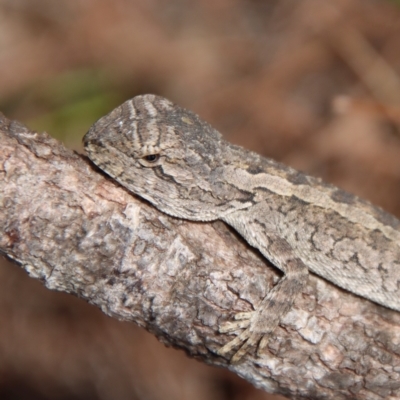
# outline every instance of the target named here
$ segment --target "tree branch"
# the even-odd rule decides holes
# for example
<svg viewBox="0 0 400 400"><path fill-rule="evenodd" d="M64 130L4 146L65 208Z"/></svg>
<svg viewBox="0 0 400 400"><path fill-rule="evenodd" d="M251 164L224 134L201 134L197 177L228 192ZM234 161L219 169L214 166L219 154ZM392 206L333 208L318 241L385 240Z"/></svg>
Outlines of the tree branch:
<svg viewBox="0 0 400 400"><path fill-rule="evenodd" d="M118 319L132 321L152 332L164 343L184 349L187 353L210 364L227 367L265 390L295 398L375 399L400 398L400 314L343 291L319 278L311 276L308 286L272 337L266 350L260 357L250 353L239 365L229 365L229 361L216 355L216 351L234 337L218 333L218 324L231 319L236 312L253 310L279 278L278 272L234 233L222 223L196 223L170 218L132 195L98 171L85 157L75 154L47 135L34 133L22 125L0 116L0 251L19 263L32 277L40 279L48 288L68 292L83 298Z"/></svg>

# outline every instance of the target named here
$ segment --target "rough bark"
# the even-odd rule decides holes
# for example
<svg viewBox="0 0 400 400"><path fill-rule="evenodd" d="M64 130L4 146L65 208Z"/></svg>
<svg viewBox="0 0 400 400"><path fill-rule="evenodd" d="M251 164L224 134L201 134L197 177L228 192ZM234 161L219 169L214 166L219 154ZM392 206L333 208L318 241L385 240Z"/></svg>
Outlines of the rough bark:
<svg viewBox="0 0 400 400"><path fill-rule="evenodd" d="M238 365L229 365L229 361L216 355L216 351L233 336L218 333L218 324L231 319L237 311L251 311L279 278L279 272L222 223L196 223L174 219L162 214L106 177L84 157L69 150L47 135L32 132L22 125L0 116L0 251L17 262L33 277L39 279L50 289L65 291L78 296L101 308L104 312L119 319L132 321L152 332L164 343L184 349L188 354L207 363L227 367L267 392L279 393L291 398L379 399L400 398L400 314L348 293L312 275L307 288L271 338L268 347L262 355L250 354Z"/></svg>

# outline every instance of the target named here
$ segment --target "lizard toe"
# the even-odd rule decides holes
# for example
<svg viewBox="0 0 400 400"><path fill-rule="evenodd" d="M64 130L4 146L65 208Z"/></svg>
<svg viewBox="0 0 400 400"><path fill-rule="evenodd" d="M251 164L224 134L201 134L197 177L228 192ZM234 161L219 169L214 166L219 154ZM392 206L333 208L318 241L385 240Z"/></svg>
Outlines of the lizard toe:
<svg viewBox="0 0 400 400"><path fill-rule="evenodd" d="M250 330L248 328L244 331L234 339L229 342L217 351L217 355L218 354L222 356L226 356L229 353L235 348L239 347L240 345L248 339L251 334Z"/></svg>
<svg viewBox="0 0 400 400"><path fill-rule="evenodd" d="M242 321L233 322L229 321L222 323L219 327L219 332L222 333L232 333L244 329L248 328L250 324L250 320L240 320Z"/></svg>

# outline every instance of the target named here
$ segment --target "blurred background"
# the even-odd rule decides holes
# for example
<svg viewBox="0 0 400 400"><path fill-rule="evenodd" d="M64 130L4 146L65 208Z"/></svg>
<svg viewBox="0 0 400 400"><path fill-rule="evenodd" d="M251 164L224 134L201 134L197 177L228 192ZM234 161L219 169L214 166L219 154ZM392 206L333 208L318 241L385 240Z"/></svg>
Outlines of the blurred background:
<svg viewBox="0 0 400 400"><path fill-rule="evenodd" d="M198 113L218 129L231 141L317 176L368 199L400 217L400 1L384 0L145 0L0 0L0 109L7 117L20 120L33 129L50 133L71 148L81 151L81 138L94 121L127 99L138 94L151 93L162 95ZM185 399L284 399L263 393L226 371L205 366L186 357L183 352L166 348L149 334L133 325L112 320L93 307L69 295L50 292L14 265L0 261L0 399L66 400Z"/></svg>

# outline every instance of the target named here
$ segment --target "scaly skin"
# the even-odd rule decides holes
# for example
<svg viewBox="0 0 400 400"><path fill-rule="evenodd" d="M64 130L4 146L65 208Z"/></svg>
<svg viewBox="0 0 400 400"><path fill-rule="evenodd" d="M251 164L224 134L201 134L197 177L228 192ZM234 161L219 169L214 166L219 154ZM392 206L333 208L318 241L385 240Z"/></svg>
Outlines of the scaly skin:
<svg viewBox="0 0 400 400"><path fill-rule="evenodd" d="M258 349L264 348L270 335L290 308L294 300L307 283L308 271L312 271L340 287L386 307L400 311L400 221L391 215L363 200L312 177L225 141L219 133L196 115L158 96L144 95L129 100L95 123L84 137L85 148L92 161L110 176L129 190L150 202L161 211L174 217L198 221L223 220L237 230L249 244L259 249L262 254L284 273L283 277L269 293L253 313L239 313L235 321L222 326L220 331L229 332L242 328L243 332L219 351L222 356L240 347L231 360L235 363L262 338Z"/></svg>

